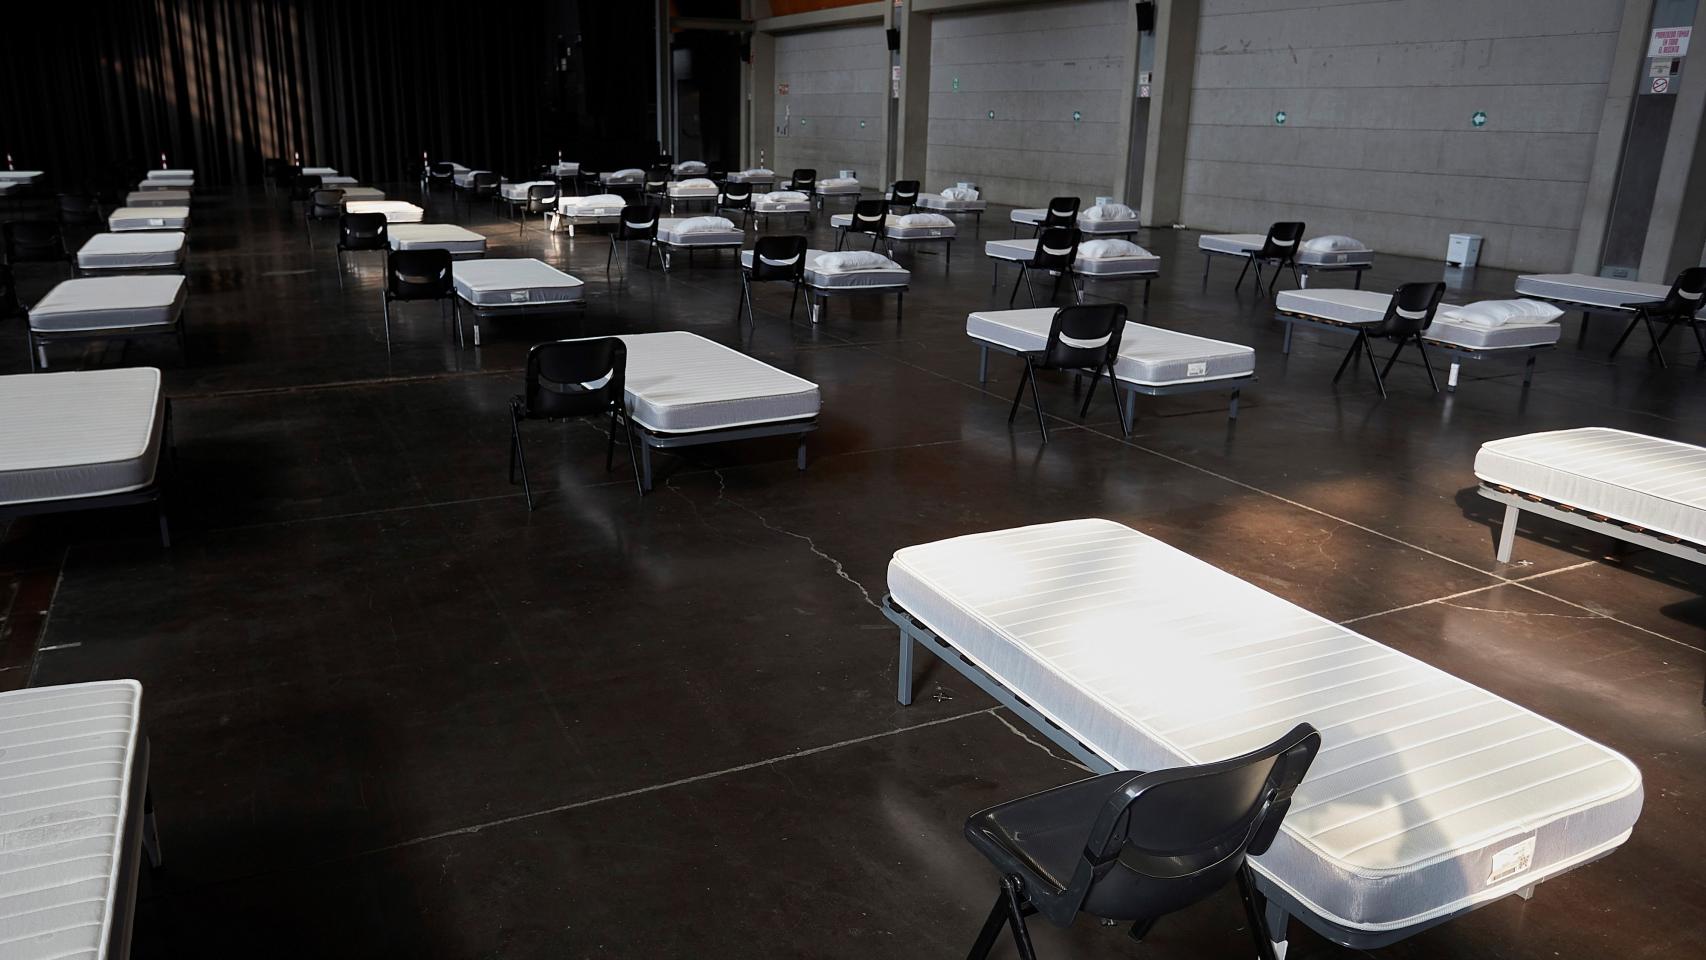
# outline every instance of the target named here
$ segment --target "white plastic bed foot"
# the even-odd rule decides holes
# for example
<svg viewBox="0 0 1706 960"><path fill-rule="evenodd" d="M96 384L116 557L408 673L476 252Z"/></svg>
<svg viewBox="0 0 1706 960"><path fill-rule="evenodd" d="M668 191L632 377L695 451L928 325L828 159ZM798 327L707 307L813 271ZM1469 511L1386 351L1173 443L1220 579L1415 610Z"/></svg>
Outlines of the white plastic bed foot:
<svg viewBox="0 0 1706 960"><path fill-rule="evenodd" d="M1448 376L1448 391L1454 392L1458 384L1461 365L1459 361L1453 360L1450 366Z"/></svg>
<svg viewBox="0 0 1706 960"><path fill-rule="evenodd" d="M1516 895L1525 900L1529 900L1533 898L1536 888L1536 884L1529 884L1517 890Z"/></svg>
<svg viewBox="0 0 1706 960"><path fill-rule="evenodd" d="M900 633L897 700L903 705L911 705L913 697L913 685L912 680L914 643L903 628Z"/></svg>
<svg viewBox="0 0 1706 960"><path fill-rule="evenodd" d="M1521 512L1515 504L1507 504L1500 533L1496 555L1498 562L1507 563L1511 561L1518 521Z"/></svg>
<svg viewBox="0 0 1706 960"><path fill-rule="evenodd" d="M1285 960L1289 941L1281 940L1279 941L1271 941L1271 944L1275 960Z"/></svg>

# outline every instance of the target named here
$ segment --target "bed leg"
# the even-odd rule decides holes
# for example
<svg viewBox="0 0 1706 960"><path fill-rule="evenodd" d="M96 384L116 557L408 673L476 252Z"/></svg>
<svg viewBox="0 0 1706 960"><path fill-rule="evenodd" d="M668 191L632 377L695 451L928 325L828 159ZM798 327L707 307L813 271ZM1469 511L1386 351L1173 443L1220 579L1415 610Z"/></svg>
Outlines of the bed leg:
<svg viewBox="0 0 1706 960"><path fill-rule="evenodd" d="M1202 282L1202 287L1206 290L1209 274L1209 270L1212 263L1212 254L1204 253L1204 268Z"/></svg>
<svg viewBox="0 0 1706 960"><path fill-rule="evenodd" d="M805 434L802 434L799 439L797 447L796 457L797 469L802 472L806 470L807 466L807 439Z"/></svg>
<svg viewBox="0 0 1706 960"><path fill-rule="evenodd" d="M1453 359L1448 372L1448 392L1454 393L1458 384L1461 365L1461 361Z"/></svg>
<svg viewBox="0 0 1706 960"><path fill-rule="evenodd" d="M1588 311L1583 310L1581 322L1579 326L1578 333L1577 344L1579 349L1584 346L1586 341L1590 315Z"/></svg>
<svg viewBox="0 0 1706 960"><path fill-rule="evenodd" d="M157 502L158 523L162 547L168 550L171 546L169 524L163 496Z"/></svg>
<svg viewBox="0 0 1706 960"><path fill-rule="evenodd" d="M1138 395L1135 390L1127 390L1124 399L1126 414L1126 425L1135 426L1137 418L1137 399ZM1127 435L1129 436L1129 426Z"/></svg>
<svg viewBox="0 0 1706 960"><path fill-rule="evenodd" d="M1520 510L1515 504L1507 504L1499 538L1496 555L1498 562L1507 563L1511 561Z"/></svg>
<svg viewBox="0 0 1706 960"><path fill-rule="evenodd" d="M1228 416L1230 420L1236 420L1238 416L1239 403L1241 394L1241 389L1234 389L1230 396Z"/></svg>
<svg viewBox="0 0 1706 960"><path fill-rule="evenodd" d="M980 346L978 378L979 383L987 383L987 372L989 356L989 350L987 346Z"/></svg>
<svg viewBox="0 0 1706 960"><path fill-rule="evenodd" d="M652 445L642 437L641 449L642 493L653 490L653 476Z"/></svg>
<svg viewBox="0 0 1706 960"><path fill-rule="evenodd" d="M156 869L160 868L163 862L163 858L151 788L145 788L143 804L143 817L141 843L151 866Z"/></svg>
<svg viewBox="0 0 1706 960"><path fill-rule="evenodd" d="M1536 888L1536 884L1529 884L1519 889L1515 892L1518 897L1526 901L1533 898Z"/></svg>
<svg viewBox="0 0 1706 960"><path fill-rule="evenodd" d="M1525 388L1531 385L1536 363L1536 356L1532 354L1526 359L1524 376L1522 381Z"/></svg>
<svg viewBox="0 0 1706 960"><path fill-rule="evenodd" d="M897 697L900 704L909 706L913 701L913 657L915 645L905 629L901 629L900 636Z"/></svg>
<svg viewBox="0 0 1706 960"><path fill-rule="evenodd" d="M1282 348L1282 354L1289 354L1291 347L1294 324L1290 320L1286 320Z"/></svg>

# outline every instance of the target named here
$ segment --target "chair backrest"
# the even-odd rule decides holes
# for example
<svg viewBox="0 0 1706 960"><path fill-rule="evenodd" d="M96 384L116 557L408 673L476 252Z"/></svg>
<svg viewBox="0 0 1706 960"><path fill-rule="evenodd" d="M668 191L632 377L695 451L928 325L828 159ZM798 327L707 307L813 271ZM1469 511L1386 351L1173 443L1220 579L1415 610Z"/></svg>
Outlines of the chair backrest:
<svg viewBox="0 0 1706 960"><path fill-rule="evenodd" d="M858 200L851 216L851 222L847 229L849 233L865 233L883 235L885 231L888 208L887 200Z"/></svg>
<svg viewBox="0 0 1706 960"><path fill-rule="evenodd" d="M669 153L660 153L654 160L652 165L668 168L672 167L675 161L674 155Z"/></svg>
<svg viewBox="0 0 1706 960"><path fill-rule="evenodd" d="M82 193L63 193L58 196L59 215L61 222L95 222L100 220L100 206L93 196Z"/></svg>
<svg viewBox="0 0 1706 960"><path fill-rule="evenodd" d="M470 178L470 188L471 193L478 196L495 194L499 188L500 178L497 173L488 171L481 171L473 174Z"/></svg>
<svg viewBox="0 0 1706 960"><path fill-rule="evenodd" d="M1052 197L1045 210L1045 217L1040 226L1043 231L1055 227L1076 227L1077 217L1081 202L1080 198L1075 196Z"/></svg>
<svg viewBox="0 0 1706 960"><path fill-rule="evenodd" d="M1374 335L1402 338L1419 333L1430 326L1445 291L1445 284L1439 281L1406 283L1398 287L1390 299L1384 315L1378 326L1369 332Z"/></svg>
<svg viewBox="0 0 1706 960"><path fill-rule="evenodd" d="M724 181L719 186L720 193L719 206L738 208L744 208L751 204L752 189L749 184Z"/></svg>
<svg viewBox="0 0 1706 960"><path fill-rule="evenodd" d="M892 185L888 200L891 206L912 206L916 204L920 188L919 180L898 180Z"/></svg>
<svg viewBox="0 0 1706 960"><path fill-rule="evenodd" d="M270 180L276 179L283 165L282 159L275 157L265 157L263 160L263 178Z"/></svg>
<svg viewBox="0 0 1706 960"><path fill-rule="evenodd" d="M392 250L387 259L387 290L389 298L398 300L443 299L451 296L453 291L452 256L446 249Z"/></svg>
<svg viewBox="0 0 1706 960"><path fill-rule="evenodd" d="M1306 228L1305 223L1296 221L1282 221L1271 224L1258 257L1263 259L1287 262L1293 260Z"/></svg>
<svg viewBox="0 0 1706 960"><path fill-rule="evenodd" d="M274 171L274 178L275 186L281 189L290 189L294 186L296 179L302 175L300 166L280 162Z"/></svg>
<svg viewBox="0 0 1706 960"><path fill-rule="evenodd" d="M816 168L796 168L791 175L789 185L791 189L809 194L815 194L817 175Z"/></svg>
<svg viewBox="0 0 1706 960"><path fill-rule="evenodd" d="M427 169L428 176L437 179L451 179L454 177L455 169L451 162L437 162L431 163Z"/></svg>
<svg viewBox="0 0 1706 960"><path fill-rule="evenodd" d="M555 208L561 191L557 183L541 184L536 183L528 187L524 213L544 213Z"/></svg>
<svg viewBox="0 0 1706 960"><path fill-rule="evenodd" d="M311 195L308 216L317 219L331 219L341 215L344 191L340 189L330 188L315 189Z"/></svg>
<svg viewBox="0 0 1706 960"><path fill-rule="evenodd" d="M650 168L647 172L644 179L644 189L648 192L661 192L666 189L672 174L671 167L667 165L658 165Z"/></svg>
<svg viewBox="0 0 1706 960"><path fill-rule="evenodd" d="M1112 920L1139 920L1157 917L1205 898L1229 882L1243 866L1246 856L1265 853L1277 834L1295 791L1320 748L1320 733L1303 722L1272 743L1243 755L1214 763L1136 774L1114 793L1096 816L1062 905L1089 913Z"/></svg>
<svg viewBox="0 0 1706 960"><path fill-rule="evenodd" d="M1684 319L1697 313L1703 306L1702 300L1706 295L1706 265L1686 268L1677 276L1661 307L1649 308L1648 312L1656 316L1661 315L1678 319Z"/></svg>
<svg viewBox="0 0 1706 960"><path fill-rule="evenodd" d="M608 413L623 402L624 392L626 349L623 341L615 337L597 339L557 341L537 344L529 350L526 366L524 393L525 415L531 419L550 419Z"/></svg>
<svg viewBox="0 0 1706 960"><path fill-rule="evenodd" d="M1096 303L1062 307L1055 312L1045 345L1043 364L1047 368L1099 370L1110 363L1117 354L1126 323L1127 311L1122 303Z"/></svg>
<svg viewBox="0 0 1706 960"><path fill-rule="evenodd" d="M614 233L615 239L623 241L642 240L651 240L656 238L659 209L654 205L644 204L625 205Z"/></svg>
<svg viewBox="0 0 1706 960"><path fill-rule="evenodd" d="M345 250L388 250L388 219L383 213L343 213L339 220L339 230L338 247Z"/></svg>
<svg viewBox="0 0 1706 960"><path fill-rule="evenodd" d="M755 244L750 275L754 281L777 281L796 282L804 278L808 240L803 236L761 236Z"/></svg>
<svg viewBox="0 0 1706 960"><path fill-rule="evenodd" d="M1044 228L1037 239L1033 255L1027 266L1036 269L1066 271L1072 268L1082 233L1074 226Z"/></svg>
<svg viewBox="0 0 1706 960"><path fill-rule="evenodd" d="M313 192L321 187L322 179L319 175L297 174L290 188L290 200L304 202L309 200Z"/></svg>
<svg viewBox="0 0 1706 960"><path fill-rule="evenodd" d="M32 261L62 261L68 258L60 223L54 220L14 220L0 225L0 236L3 240L4 262L13 263Z"/></svg>

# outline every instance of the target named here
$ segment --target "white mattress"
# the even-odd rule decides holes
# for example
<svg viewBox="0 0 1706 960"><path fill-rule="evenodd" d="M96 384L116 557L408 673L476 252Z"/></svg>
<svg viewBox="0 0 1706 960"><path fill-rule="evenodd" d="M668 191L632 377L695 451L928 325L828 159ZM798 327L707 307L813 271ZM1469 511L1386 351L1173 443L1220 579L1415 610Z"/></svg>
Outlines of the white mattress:
<svg viewBox="0 0 1706 960"><path fill-rule="evenodd" d="M181 232L138 232L134 233L96 233L77 251L76 260L78 268L86 270L141 269L178 266L184 261L185 234Z"/></svg>
<svg viewBox="0 0 1706 960"><path fill-rule="evenodd" d="M523 202L527 200L529 188L533 186L555 186L556 182L552 180L536 180L516 183L505 183L500 185L500 193L505 199L519 202Z"/></svg>
<svg viewBox="0 0 1706 960"><path fill-rule="evenodd" d="M138 191L187 190L194 187L194 177L174 177L168 178L162 177L149 179L139 182L137 186Z"/></svg>
<svg viewBox="0 0 1706 960"><path fill-rule="evenodd" d="M727 178L730 182L743 183L774 183L778 178L774 171L754 169L756 170L731 172Z"/></svg>
<svg viewBox="0 0 1706 960"><path fill-rule="evenodd" d="M944 197L938 194L920 194L917 199L916 204L920 209L948 212L968 212L985 210L987 206L987 201L981 199L975 200L957 200Z"/></svg>
<svg viewBox="0 0 1706 960"><path fill-rule="evenodd" d="M472 186L473 179L476 174L489 173L492 171L465 168L454 173L452 178L455 186L465 188Z"/></svg>
<svg viewBox="0 0 1706 960"><path fill-rule="evenodd" d="M1150 276L1158 274L1161 258L1152 254L1147 256L1088 258L1081 255L1074 258L1074 271L1087 276L1111 277ZM1033 238L986 241L985 254L991 258L1016 262L1029 262L1034 254L1037 240Z"/></svg>
<svg viewBox="0 0 1706 960"><path fill-rule="evenodd" d="M1081 210L1076 223L1081 233L1088 235L1130 234L1141 228L1141 222L1139 218L1119 220L1100 220L1085 218ZM1041 224L1046 218L1046 208L1026 208L1013 210L1009 220L1014 223L1033 225Z"/></svg>
<svg viewBox="0 0 1706 960"><path fill-rule="evenodd" d="M424 209L409 202L388 200L354 200L346 198L345 209L347 213L383 213L390 224L401 224L420 223L424 217Z"/></svg>
<svg viewBox="0 0 1706 960"><path fill-rule="evenodd" d="M1109 520L1087 519L974 535L899 550L888 568L894 600L979 666L1118 769L1148 770L1223 759L1265 745L1301 721L1315 725L1323 743L1272 847L1252 865L1316 913L1342 926L1370 933L1400 929L1498 898L1612 850L1627 838L1643 803L1640 772L1626 758L1547 719L1326 620L1157 540Z"/></svg>
<svg viewBox="0 0 1706 960"><path fill-rule="evenodd" d="M0 376L0 408L8 412L0 421L0 504L32 503L121 493L146 487L154 481L164 422L160 371L152 366ZM0 862L5 861L5 807L0 804ZM6 735L0 724L0 741Z"/></svg>
<svg viewBox="0 0 1706 960"><path fill-rule="evenodd" d="M355 185L358 181L353 176L339 175L331 175L322 177L322 187L331 188L340 188Z"/></svg>
<svg viewBox="0 0 1706 960"><path fill-rule="evenodd" d="M1473 349L1525 348L1556 344L1562 328L1555 322L1533 323L1509 323L1495 328L1461 322L1452 316L1453 306L1441 304L1432 323L1423 333L1424 340ZM1370 325L1381 322L1391 295L1367 290L1322 289L1282 290L1276 298L1276 308L1281 311L1302 314L1352 326Z"/></svg>
<svg viewBox="0 0 1706 960"><path fill-rule="evenodd" d="M394 250L444 249L456 255L483 254L486 248L486 239L483 235L453 224L425 223L405 223L388 226L389 246Z"/></svg>
<svg viewBox="0 0 1706 960"><path fill-rule="evenodd" d="M186 279L180 275L141 275L79 278L62 281L29 310L29 321L32 329L41 332L64 332L109 330L170 325L175 323L182 309L187 290Z"/></svg>
<svg viewBox="0 0 1706 960"><path fill-rule="evenodd" d="M1254 371L1254 348L1127 321L1121 340L1120 350L1115 363L1115 375L1118 380L1146 386L1157 386L1250 376ZM967 334L975 340L991 342L1019 352L1044 350L1056 310L1052 308L979 311L968 315Z"/></svg>
<svg viewBox="0 0 1706 960"><path fill-rule="evenodd" d="M621 177L616 176L614 172L608 172L600 175L600 182L607 185L614 184L638 185L644 181L644 173L629 174Z"/></svg>
<svg viewBox="0 0 1706 960"><path fill-rule="evenodd" d="M1706 448L1608 428L1590 427L1518 436L1484 443L1475 457L1474 471L1478 478L1589 512L1697 543L1706 543Z"/></svg>
<svg viewBox="0 0 1706 960"><path fill-rule="evenodd" d="M1214 235L1205 234L1199 237L1198 245L1199 249L1210 252L1244 256L1261 249L1266 239L1265 234L1236 234Z"/></svg>
<svg viewBox="0 0 1706 960"><path fill-rule="evenodd" d="M861 186L858 182L846 183L833 183L826 179L817 181L815 187L818 195L844 195L857 194L861 192Z"/></svg>
<svg viewBox="0 0 1706 960"><path fill-rule="evenodd" d="M487 307L532 305L575 302L584 298L584 282L537 259L486 259L457 264L453 271L453 280L456 291L468 303Z"/></svg>
<svg viewBox="0 0 1706 960"><path fill-rule="evenodd" d="M1670 285L1657 284L1577 274L1520 275L1515 282L1515 292L1525 296L1614 309L1630 303L1652 302L1662 300L1669 294Z"/></svg>
<svg viewBox="0 0 1706 960"><path fill-rule="evenodd" d="M1324 251L1316 251L1300 248L1295 257L1297 263L1301 266L1329 267L1335 266L1372 265L1374 253L1371 249Z"/></svg>
<svg viewBox="0 0 1706 960"><path fill-rule="evenodd" d="M560 162L552 166L553 175L561 177L578 176L580 169L579 163L575 162Z"/></svg>
<svg viewBox="0 0 1706 960"><path fill-rule="evenodd" d="M877 288L907 287L910 281L910 271L897 265L882 268L840 271L820 269L815 261L831 251L808 249L806 253L805 281L808 286L826 289ZM751 268L753 250L742 250L741 263L744 268Z"/></svg>
<svg viewBox="0 0 1706 960"><path fill-rule="evenodd" d="M898 215L887 214L885 224L885 236L891 239L900 240L954 239L957 235L957 226L952 224L931 226L923 225L902 225ZM844 213L831 216L831 226L837 228L846 228L852 225L853 215Z"/></svg>
<svg viewBox="0 0 1706 960"><path fill-rule="evenodd" d="M190 210L187 206L164 206L160 207L120 207L109 216L109 229L113 231L156 230L184 230Z"/></svg>
<svg viewBox="0 0 1706 960"><path fill-rule="evenodd" d="M43 177L46 172L37 170L0 170L0 182L7 181L30 183Z"/></svg>
<svg viewBox="0 0 1706 960"><path fill-rule="evenodd" d="M368 202L384 200L385 196L383 191L373 187L365 186L351 186L343 188L343 199L346 203L346 211L348 202Z"/></svg>
<svg viewBox="0 0 1706 960"><path fill-rule="evenodd" d="M564 196L559 199L558 209L562 215L578 218L610 218L619 217L627 202L623 200L600 203L585 203L590 198Z"/></svg>
<svg viewBox="0 0 1706 960"><path fill-rule="evenodd" d="M167 168L163 169L152 169L147 172L146 178L151 180L158 179L178 179L195 176L195 171L190 168Z"/></svg>
<svg viewBox="0 0 1706 960"><path fill-rule="evenodd" d="M141 207L187 206L190 200L190 192L186 190L166 189L141 190L128 193L125 200L126 206L134 208Z"/></svg>
<svg viewBox="0 0 1706 960"><path fill-rule="evenodd" d="M0 695L0 792L10 803L0 818L0 872L7 880L7 906L0 950L8 960L59 960L63 958L107 958L124 945L125 899L134 895L126 847L137 835L141 810L129 807L133 776L147 775L137 768L141 744L141 686L134 680L118 680L15 690Z"/></svg>
<svg viewBox="0 0 1706 960"><path fill-rule="evenodd" d="M673 181L667 186L668 196L678 199L691 198L713 198L718 195L719 189L715 183L694 185L683 181Z"/></svg>
<svg viewBox="0 0 1706 960"><path fill-rule="evenodd" d="M804 213L810 212L812 208L811 200L785 201L769 201L761 200L755 197L752 202L752 208L756 213L769 214L781 214Z"/></svg>
<svg viewBox="0 0 1706 960"><path fill-rule="evenodd" d="M675 246L720 246L737 245L743 242L745 235L741 229L709 231L697 231L689 233L678 233L676 228L688 218L658 219L658 238L660 242Z"/></svg>
<svg viewBox="0 0 1706 960"><path fill-rule="evenodd" d="M622 335L628 351L625 378L625 407L629 416L640 425L661 433L689 433L812 418L818 414L821 403L817 385L725 346L685 331Z"/></svg>
<svg viewBox="0 0 1706 960"><path fill-rule="evenodd" d="M308 176L333 177L338 175L338 171L334 168L327 166L307 166L302 168L301 173Z"/></svg>

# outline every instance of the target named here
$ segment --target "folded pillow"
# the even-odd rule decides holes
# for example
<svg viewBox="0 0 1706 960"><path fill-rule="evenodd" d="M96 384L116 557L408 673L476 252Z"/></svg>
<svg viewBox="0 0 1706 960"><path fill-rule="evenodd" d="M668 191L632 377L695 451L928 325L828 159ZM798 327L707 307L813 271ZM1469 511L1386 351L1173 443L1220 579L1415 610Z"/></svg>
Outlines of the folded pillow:
<svg viewBox="0 0 1706 960"><path fill-rule="evenodd" d="M766 202L778 203L789 202L803 202L808 200L808 195L799 191L774 191L763 195L759 199Z"/></svg>
<svg viewBox="0 0 1706 960"><path fill-rule="evenodd" d="M1109 203L1093 206L1079 214L1084 219L1094 221L1125 220L1138 219L1138 212L1129 206L1118 203Z"/></svg>
<svg viewBox="0 0 1706 960"><path fill-rule="evenodd" d="M675 166L675 171L681 173L693 173L704 172L708 169L705 163L698 161L683 161Z"/></svg>
<svg viewBox="0 0 1706 960"><path fill-rule="evenodd" d="M1351 237L1340 235L1327 235L1308 239L1301 244L1301 249L1308 252L1326 253L1367 250L1367 246Z"/></svg>
<svg viewBox="0 0 1706 960"><path fill-rule="evenodd" d="M1450 315L1458 321L1478 326L1495 327L1506 325L1534 325L1552 322L1562 316L1564 311L1548 303L1525 299L1481 301L1453 308Z"/></svg>
<svg viewBox="0 0 1706 960"><path fill-rule="evenodd" d="M858 180L850 178L841 178L825 178L818 181L818 187L839 187L854 186L858 185Z"/></svg>
<svg viewBox="0 0 1706 960"><path fill-rule="evenodd" d="M953 226L954 222L952 219L940 214L932 213L913 213L899 216L897 221L900 226L944 227Z"/></svg>
<svg viewBox="0 0 1706 960"><path fill-rule="evenodd" d="M561 205L572 206L622 206L626 204L625 198L612 194L602 194L583 197L561 197Z"/></svg>
<svg viewBox="0 0 1706 960"><path fill-rule="evenodd" d="M683 219L673 230L678 234L683 234L705 232L726 232L735 230L734 224L727 218L712 216Z"/></svg>
<svg viewBox="0 0 1706 960"><path fill-rule="evenodd" d="M859 270L888 269L899 269L899 265L885 256L872 251L840 251L821 254L811 265L820 271L831 272L845 272Z"/></svg>
<svg viewBox="0 0 1706 960"><path fill-rule="evenodd" d="M691 178L678 181L677 186L683 189L712 190L716 190L717 186L714 181L704 178Z"/></svg>
<svg viewBox="0 0 1706 960"><path fill-rule="evenodd" d="M969 201L979 199L979 192L974 188L950 187L941 191L941 196L949 200Z"/></svg>
<svg viewBox="0 0 1706 960"><path fill-rule="evenodd" d="M1078 248L1078 256L1087 259L1103 259L1123 257L1148 257L1153 255L1130 240L1105 238L1081 242Z"/></svg>
<svg viewBox="0 0 1706 960"><path fill-rule="evenodd" d="M645 175L644 171L638 168L624 168L607 175L611 178L641 178Z"/></svg>
<svg viewBox="0 0 1706 960"><path fill-rule="evenodd" d="M766 168L752 168L747 170L741 171L742 175L752 177L759 177L774 176L776 171Z"/></svg>

